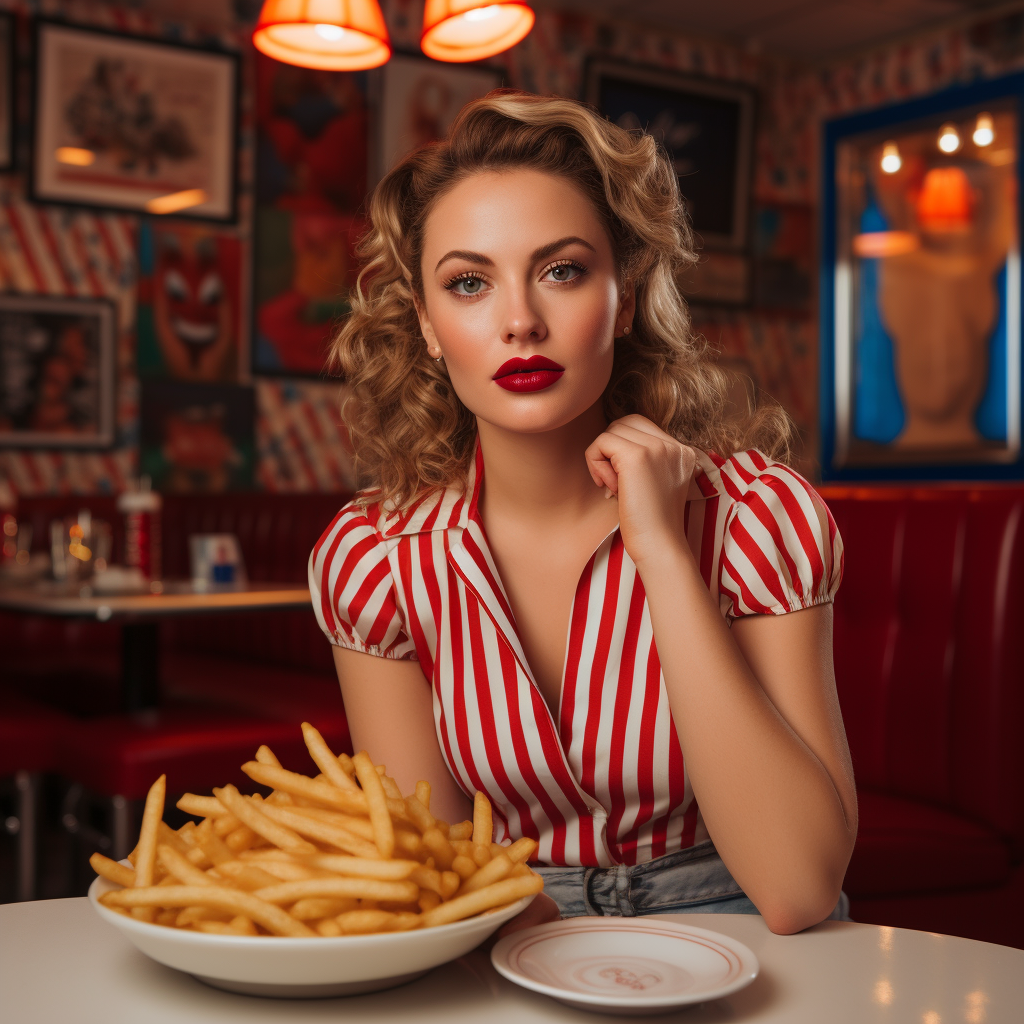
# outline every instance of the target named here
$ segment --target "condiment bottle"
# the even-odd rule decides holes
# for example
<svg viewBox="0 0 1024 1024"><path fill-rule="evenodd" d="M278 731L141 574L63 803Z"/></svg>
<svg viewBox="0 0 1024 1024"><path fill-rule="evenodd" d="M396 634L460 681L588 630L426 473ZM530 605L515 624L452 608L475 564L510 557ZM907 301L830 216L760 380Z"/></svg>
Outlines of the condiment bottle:
<svg viewBox="0 0 1024 1024"><path fill-rule="evenodd" d="M129 567L137 567L148 580L159 580L161 576L161 522L162 496L157 492L152 490L150 477L143 476L139 485L124 492L117 499L117 510L124 515L124 564Z"/></svg>

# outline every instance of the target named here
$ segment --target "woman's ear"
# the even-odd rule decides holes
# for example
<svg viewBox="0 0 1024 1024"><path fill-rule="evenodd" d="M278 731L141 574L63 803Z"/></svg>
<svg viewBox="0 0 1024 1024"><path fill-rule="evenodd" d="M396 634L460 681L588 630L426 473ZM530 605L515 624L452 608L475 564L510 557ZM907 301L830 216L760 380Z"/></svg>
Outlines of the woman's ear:
<svg viewBox="0 0 1024 1024"><path fill-rule="evenodd" d="M636 296L635 287L633 281L626 281L620 291L619 308L616 320L616 335L628 333L632 326L636 309Z"/></svg>
<svg viewBox="0 0 1024 1024"><path fill-rule="evenodd" d="M413 301L422 334L429 354L436 359L441 353L423 301L414 291L413 296Z"/></svg>

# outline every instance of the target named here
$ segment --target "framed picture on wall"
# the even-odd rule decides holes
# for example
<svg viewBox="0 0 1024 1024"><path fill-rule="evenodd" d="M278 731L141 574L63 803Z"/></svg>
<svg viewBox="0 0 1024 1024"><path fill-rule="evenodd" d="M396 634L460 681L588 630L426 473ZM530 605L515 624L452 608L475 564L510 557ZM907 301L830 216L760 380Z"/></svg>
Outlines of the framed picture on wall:
<svg viewBox="0 0 1024 1024"><path fill-rule="evenodd" d="M0 13L0 170L10 170L14 163L14 103L15 61L14 34L15 25L13 16L9 13Z"/></svg>
<svg viewBox="0 0 1024 1024"><path fill-rule="evenodd" d="M112 303L103 299L84 299L28 295L0 295L0 447L103 448L113 446L115 435L116 312Z"/></svg>
<svg viewBox="0 0 1024 1024"><path fill-rule="evenodd" d="M482 97L502 84L502 72L483 67L447 64L418 55L396 53L380 71L380 146L378 170L380 175L384 174L409 152L444 135L454 118L468 101Z"/></svg>
<svg viewBox="0 0 1024 1024"><path fill-rule="evenodd" d="M755 91L746 84L689 76L650 67L640 67L603 59L590 60L585 71L584 99L613 122L627 129L639 129L649 133L666 149L676 172L692 224L704 248L744 251L748 248L750 195L755 114Z"/></svg>
<svg viewBox="0 0 1024 1024"><path fill-rule="evenodd" d="M367 74L305 69L255 54L256 87L256 200L254 218L251 366L253 373L280 376L321 377L324 373L330 340L340 320L349 312L348 296L356 278L355 244L367 226L363 211L367 188L369 153L369 106L367 98Z"/></svg>
<svg viewBox="0 0 1024 1024"><path fill-rule="evenodd" d="M825 132L821 298L821 391L822 475L826 479L1019 479L1024 473L1021 433L1022 377L1020 219L1020 143L1024 74L951 89L929 97L831 122Z"/></svg>
<svg viewBox="0 0 1024 1024"><path fill-rule="evenodd" d="M234 385L188 383L174 380L144 379L141 386L140 417L140 470L150 476L157 490L175 493L245 490L252 488L255 459L254 425L255 419L254 388Z"/></svg>
<svg viewBox="0 0 1024 1024"><path fill-rule="evenodd" d="M239 60L236 54L105 32L41 19L36 23L30 187L31 197L38 201L225 221L235 221Z"/></svg>

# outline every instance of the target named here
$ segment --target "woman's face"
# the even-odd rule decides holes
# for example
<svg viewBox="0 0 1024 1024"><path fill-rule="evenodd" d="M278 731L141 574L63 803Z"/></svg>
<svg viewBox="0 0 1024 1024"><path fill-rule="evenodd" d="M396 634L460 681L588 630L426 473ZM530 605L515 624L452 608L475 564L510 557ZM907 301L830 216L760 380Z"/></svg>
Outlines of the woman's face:
<svg viewBox="0 0 1024 1024"><path fill-rule="evenodd" d="M424 306L420 308L420 322L430 355L442 355L457 395L472 413L495 426L520 433L558 429L598 403L611 377L614 338L633 322L633 294L620 289L610 239L592 203L566 179L534 170L480 171L459 183L437 203L426 220L422 259Z"/></svg>

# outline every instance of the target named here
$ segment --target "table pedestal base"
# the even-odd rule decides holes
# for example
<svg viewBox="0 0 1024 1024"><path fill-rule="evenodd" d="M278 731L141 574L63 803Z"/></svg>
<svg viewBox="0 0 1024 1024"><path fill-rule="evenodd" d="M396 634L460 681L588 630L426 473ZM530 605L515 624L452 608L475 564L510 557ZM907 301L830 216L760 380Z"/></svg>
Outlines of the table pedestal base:
<svg viewBox="0 0 1024 1024"><path fill-rule="evenodd" d="M159 625L155 622L126 622L122 627L122 709L127 712L135 712L157 707L159 703Z"/></svg>

